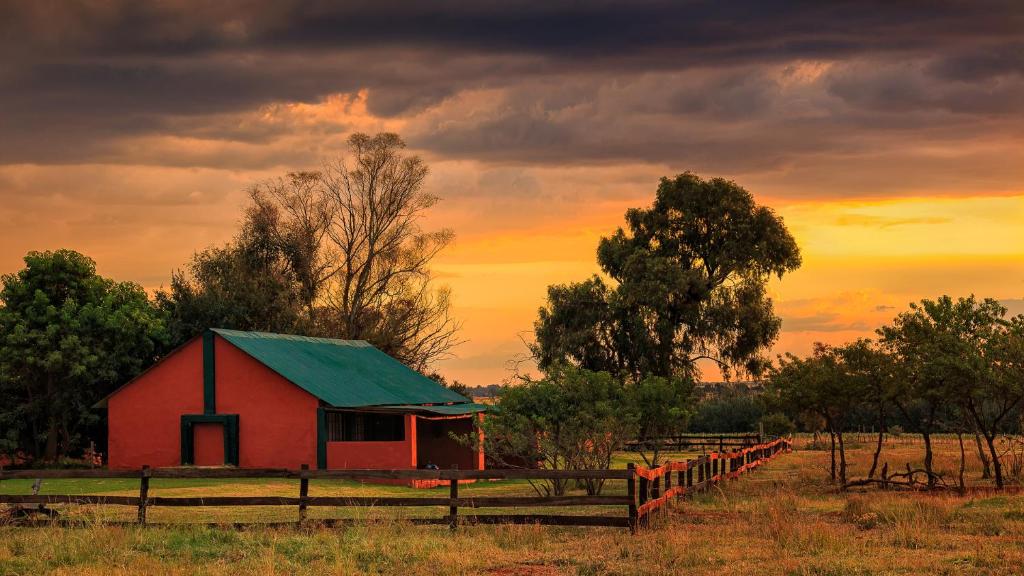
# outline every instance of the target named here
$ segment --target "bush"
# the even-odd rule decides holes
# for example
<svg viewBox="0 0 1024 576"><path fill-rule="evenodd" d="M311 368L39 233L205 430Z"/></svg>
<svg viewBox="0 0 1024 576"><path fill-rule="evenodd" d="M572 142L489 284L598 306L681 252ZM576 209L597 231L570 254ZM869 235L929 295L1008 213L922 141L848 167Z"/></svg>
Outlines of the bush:
<svg viewBox="0 0 1024 576"><path fill-rule="evenodd" d="M734 433L753 432L757 430L757 424L762 418L764 414L764 407L759 396L747 393L734 392L703 401L698 404L689 431L701 433Z"/></svg>
<svg viewBox="0 0 1024 576"><path fill-rule="evenodd" d="M795 424L784 414L780 412L775 412L761 417L760 424L764 433L773 436L781 436L793 433L796 429Z"/></svg>

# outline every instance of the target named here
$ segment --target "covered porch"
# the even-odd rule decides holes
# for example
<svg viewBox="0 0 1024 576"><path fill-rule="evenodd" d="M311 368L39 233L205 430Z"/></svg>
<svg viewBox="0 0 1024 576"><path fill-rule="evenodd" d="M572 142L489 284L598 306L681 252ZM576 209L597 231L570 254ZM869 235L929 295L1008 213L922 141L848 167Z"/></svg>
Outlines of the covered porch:
<svg viewBox="0 0 1024 576"><path fill-rule="evenodd" d="M318 469L423 469L428 468L472 470L484 468L483 437L476 424L483 418L483 406L476 404L455 405L415 405L370 407L354 409L339 409L323 407L318 411ZM437 485L436 481L413 481L415 486L426 487ZM407 485L410 481L388 481Z"/></svg>

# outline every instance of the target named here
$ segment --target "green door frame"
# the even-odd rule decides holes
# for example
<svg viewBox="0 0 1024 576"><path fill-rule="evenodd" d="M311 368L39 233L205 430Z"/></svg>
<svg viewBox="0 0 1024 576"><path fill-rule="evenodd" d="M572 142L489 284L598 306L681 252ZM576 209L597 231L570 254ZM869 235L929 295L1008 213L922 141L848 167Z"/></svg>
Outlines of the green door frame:
<svg viewBox="0 0 1024 576"><path fill-rule="evenodd" d="M225 465L239 466L239 416L235 414L192 414L181 416L181 465L194 465L194 425L198 423L209 423L222 424L224 432L224 449Z"/></svg>

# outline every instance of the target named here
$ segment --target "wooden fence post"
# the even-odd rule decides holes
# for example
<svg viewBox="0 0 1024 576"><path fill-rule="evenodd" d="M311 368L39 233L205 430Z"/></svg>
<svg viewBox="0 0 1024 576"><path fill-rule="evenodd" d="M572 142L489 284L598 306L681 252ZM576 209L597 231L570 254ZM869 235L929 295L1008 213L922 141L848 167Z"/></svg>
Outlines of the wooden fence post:
<svg viewBox="0 0 1024 576"><path fill-rule="evenodd" d="M149 484L151 473L149 465L144 465L142 468L140 478L140 492L138 508L138 523L142 525L146 524L146 514L148 499Z"/></svg>
<svg viewBox="0 0 1024 576"><path fill-rule="evenodd" d="M697 461L695 460L688 460L687 463L688 464L686 472L686 484L689 489L693 486L693 469Z"/></svg>
<svg viewBox="0 0 1024 576"><path fill-rule="evenodd" d="M299 490L298 523L301 525L306 519L308 501L309 481L308 475L309 465L307 464L302 464L300 474L300 492Z"/></svg>
<svg viewBox="0 0 1024 576"><path fill-rule="evenodd" d="M457 503L458 495L458 488L459 482L457 478L453 476L450 480L450 488L449 521L449 528L452 530L456 530L458 523L458 507Z"/></svg>
<svg viewBox="0 0 1024 576"><path fill-rule="evenodd" d="M627 498L629 499L628 510L629 526L631 533L635 533L638 527L637 518L637 497L636 482L635 463L627 463L627 469L630 474L627 480Z"/></svg>

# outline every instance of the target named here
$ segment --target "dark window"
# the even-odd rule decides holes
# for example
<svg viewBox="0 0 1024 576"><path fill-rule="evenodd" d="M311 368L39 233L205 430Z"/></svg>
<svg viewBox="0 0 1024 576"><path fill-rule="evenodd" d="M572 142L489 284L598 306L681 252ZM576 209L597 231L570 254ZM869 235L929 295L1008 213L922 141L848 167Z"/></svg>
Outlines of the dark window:
<svg viewBox="0 0 1024 576"><path fill-rule="evenodd" d="M326 417L328 441L404 441L404 415L345 412L327 412Z"/></svg>

